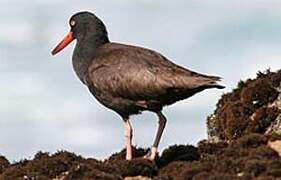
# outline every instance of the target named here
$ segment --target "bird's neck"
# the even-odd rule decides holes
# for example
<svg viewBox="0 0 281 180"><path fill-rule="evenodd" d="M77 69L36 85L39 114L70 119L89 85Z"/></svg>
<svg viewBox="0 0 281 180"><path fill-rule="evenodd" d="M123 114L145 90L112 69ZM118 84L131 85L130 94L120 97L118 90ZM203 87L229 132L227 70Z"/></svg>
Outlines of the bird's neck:
<svg viewBox="0 0 281 180"><path fill-rule="evenodd" d="M108 34L90 34L92 35L87 35L81 39L77 39L77 43L73 54L72 61L74 70L78 76L80 80L84 83L85 76L86 76L88 72L88 68L90 65L94 60L95 53L97 52L98 48L107 43L109 43L109 39L107 35Z"/></svg>

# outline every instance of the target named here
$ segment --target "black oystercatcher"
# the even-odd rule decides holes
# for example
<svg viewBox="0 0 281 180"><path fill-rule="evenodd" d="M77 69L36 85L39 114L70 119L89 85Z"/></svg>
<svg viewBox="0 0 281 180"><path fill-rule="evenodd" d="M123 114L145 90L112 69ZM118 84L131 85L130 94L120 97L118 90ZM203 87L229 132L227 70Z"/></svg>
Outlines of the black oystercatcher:
<svg viewBox="0 0 281 180"><path fill-rule="evenodd" d="M144 157L153 161L157 153L157 148L166 123L166 118L161 112L163 107L187 98L201 91L211 88L223 88L225 87L216 83L222 78L215 76L210 76L197 73L175 64L160 54L152 50L139 47L110 42L105 25L99 18L92 13L88 12L79 12L71 17L69 23L71 29L69 33L55 48L52 52L53 55L60 51L75 39L77 40L72 59L74 69L80 80L88 87L90 91L100 103L116 112L122 117L124 124L126 143L126 160L132 159L132 141L133 131L129 119L130 115L137 114L143 111L151 111L156 113L159 118L159 125L154 142L149 153Z"/></svg>

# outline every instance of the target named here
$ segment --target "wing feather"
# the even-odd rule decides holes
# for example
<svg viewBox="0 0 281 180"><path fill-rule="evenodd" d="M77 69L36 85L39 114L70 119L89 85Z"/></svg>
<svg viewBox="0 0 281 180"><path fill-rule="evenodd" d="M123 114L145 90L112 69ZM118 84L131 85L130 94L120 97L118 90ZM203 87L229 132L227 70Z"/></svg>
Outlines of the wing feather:
<svg viewBox="0 0 281 180"><path fill-rule="evenodd" d="M117 44L113 44L110 48L106 47L104 51L95 57L93 65L89 69L89 75L95 90L109 93L111 95L117 97L122 97L128 99L135 100L156 99L167 94L169 89L191 89L208 82L213 82L215 78L204 75L188 70L173 63L160 54L154 51L142 48Z"/></svg>

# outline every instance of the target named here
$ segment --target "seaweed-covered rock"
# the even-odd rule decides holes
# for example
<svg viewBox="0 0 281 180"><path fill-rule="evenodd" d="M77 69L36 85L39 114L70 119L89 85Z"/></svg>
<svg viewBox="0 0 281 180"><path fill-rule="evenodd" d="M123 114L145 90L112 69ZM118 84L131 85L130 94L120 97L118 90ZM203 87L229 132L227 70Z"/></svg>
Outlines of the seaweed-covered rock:
<svg viewBox="0 0 281 180"><path fill-rule="evenodd" d="M56 153L51 156L48 153L44 153L40 152L36 154L33 160L24 160L19 162L12 165L4 171L0 177L3 179L8 179L6 180L13 179L47 179L54 178L64 172L71 168L72 164L81 160L82 160L82 157L76 155L65 151L61 151Z"/></svg>
<svg viewBox="0 0 281 180"><path fill-rule="evenodd" d="M111 173L118 174L123 177L132 176L130 177L142 175L140 176L152 177L156 175L158 170L156 163L142 158L149 150L149 149L138 148L134 147L133 149L134 159L130 161L125 160L125 149L124 149L118 153L116 153L111 156L106 160L104 161L104 165L111 168Z"/></svg>
<svg viewBox="0 0 281 180"><path fill-rule="evenodd" d="M269 146L268 143L271 139L281 139L276 136L274 137L257 134L249 134L237 139L229 144L223 143L209 143L205 141L199 143L198 150L201 156L200 160L187 162L173 161L166 166L160 169L157 179L174 179L178 180L191 179L260 179L273 179L281 176L280 174L281 164L281 159L276 151Z"/></svg>
<svg viewBox="0 0 281 180"><path fill-rule="evenodd" d="M77 179L87 179L106 180L119 180L123 179L121 175L119 173L115 173L115 169L109 166L107 166L101 162L98 161L94 159L86 159L72 166L67 172L63 174L64 179L68 179L72 180Z"/></svg>
<svg viewBox="0 0 281 180"><path fill-rule="evenodd" d="M10 163L9 162L4 156L0 156L0 174L3 173L4 170L9 167Z"/></svg>
<svg viewBox="0 0 281 180"><path fill-rule="evenodd" d="M198 154L197 148L191 145L173 145L164 150L160 158L157 163L160 166L164 166L168 164L173 161L191 161L198 160L200 157L199 152Z"/></svg>
<svg viewBox="0 0 281 180"><path fill-rule="evenodd" d="M198 143L198 151L201 157L204 157L212 155L217 155L222 154L225 148L226 148L228 144L224 142L220 142L214 143L206 141L208 140L203 140Z"/></svg>
<svg viewBox="0 0 281 180"><path fill-rule="evenodd" d="M147 154L149 150L148 148L144 149L145 148L134 147L133 145L133 157L138 158L138 157L142 157ZM122 149L121 151L113 154L108 158L109 161L118 160L124 160L126 156L126 149Z"/></svg>
<svg viewBox="0 0 281 180"><path fill-rule="evenodd" d="M233 91L223 95L217 105L215 112L207 118L208 134L210 141L216 142L222 140L229 141L234 140L244 135L251 133L272 134L277 133L281 134L281 69L277 72L270 72L269 70L264 73L259 72L256 79L249 79L244 82L242 81L238 83L238 87L233 90Z"/></svg>
<svg viewBox="0 0 281 180"><path fill-rule="evenodd" d="M133 179L177 180L194 179L252 179L274 179L281 178L281 158L278 153L281 140L281 135L266 135L254 133L255 134L248 134L228 143L223 142L215 143L210 143L206 140L198 143L198 147L187 145L177 145L171 146L164 150L158 161L154 162L141 158L146 150L137 147L134 152L140 157L129 161L122 158L124 154L123 150L113 155L105 161L101 161L91 158L86 159L71 153L63 151L53 154L38 152L32 160L24 160L17 163L10 164L6 161L6 167L0 175L0 179L10 180L25 179L38 179L42 180L53 179L69 180L84 179L110 180Z"/></svg>

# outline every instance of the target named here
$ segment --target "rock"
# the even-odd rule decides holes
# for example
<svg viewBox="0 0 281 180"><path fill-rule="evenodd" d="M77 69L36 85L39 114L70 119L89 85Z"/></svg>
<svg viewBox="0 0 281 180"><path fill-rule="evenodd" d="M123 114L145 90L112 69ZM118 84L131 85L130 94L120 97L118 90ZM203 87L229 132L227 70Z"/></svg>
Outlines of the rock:
<svg viewBox="0 0 281 180"><path fill-rule="evenodd" d="M10 164L8 160L3 156L0 156L0 174L7 168L11 165Z"/></svg>
<svg viewBox="0 0 281 180"><path fill-rule="evenodd" d="M244 82L243 81L239 82L237 88L230 92L223 95L217 104L217 107L213 114L207 118L208 138L209 142L215 142L224 141L229 142L250 133L271 134L281 134L281 70L274 72L270 72L269 70L264 73L259 72L256 79L249 79Z"/></svg>
<svg viewBox="0 0 281 180"><path fill-rule="evenodd" d="M272 133L280 134L281 136L281 113L279 113L279 114L276 119L276 120L271 123L271 124L267 129L265 133L266 134L274 134ZM281 109L281 88L278 88L279 94L278 98L270 105L270 107L274 107L279 109L280 111Z"/></svg>
<svg viewBox="0 0 281 180"><path fill-rule="evenodd" d="M281 140L278 140L274 141L270 141L268 142L268 146L277 152L280 157L281 157Z"/></svg>
<svg viewBox="0 0 281 180"><path fill-rule="evenodd" d="M197 148L191 145L173 145L164 150L160 158L156 161L159 167L165 166L171 162L176 161L190 161L199 160L200 156L198 152Z"/></svg>
<svg viewBox="0 0 281 180"><path fill-rule="evenodd" d="M133 177L125 177L124 180L152 180L152 178L141 176L137 176Z"/></svg>

